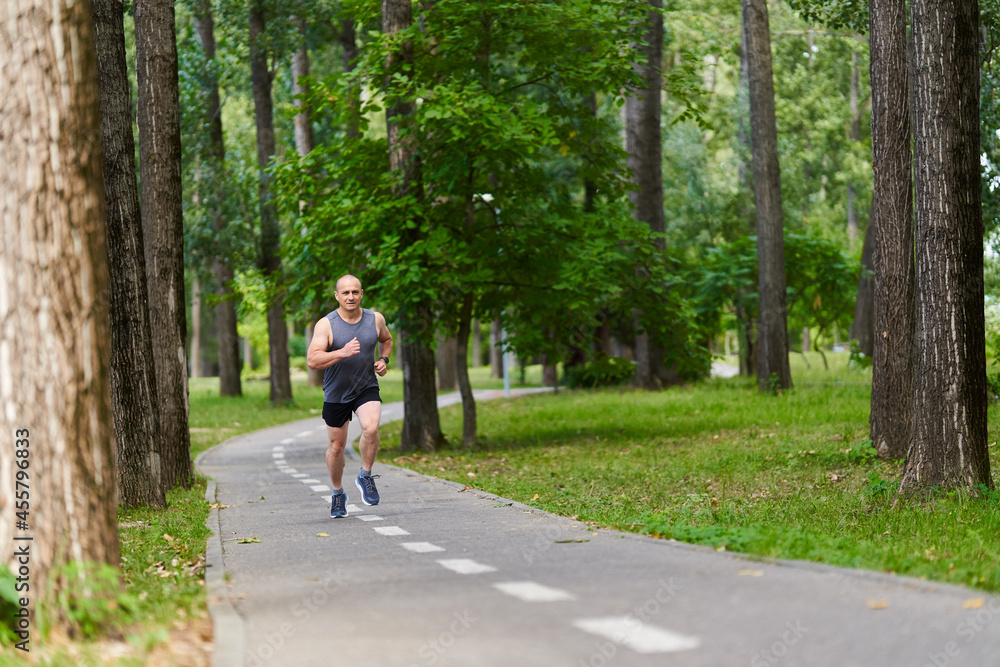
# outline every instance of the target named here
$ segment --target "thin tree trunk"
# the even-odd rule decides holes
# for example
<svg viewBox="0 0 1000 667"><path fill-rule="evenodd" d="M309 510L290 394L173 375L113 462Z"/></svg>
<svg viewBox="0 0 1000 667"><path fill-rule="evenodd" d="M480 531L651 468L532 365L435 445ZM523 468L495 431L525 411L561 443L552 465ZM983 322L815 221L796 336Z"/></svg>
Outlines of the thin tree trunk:
<svg viewBox="0 0 1000 667"><path fill-rule="evenodd" d="M778 160L769 25L765 0L742 0L745 29L750 103L752 153L758 241L759 311L757 346L758 361L757 372L759 390L765 391L772 389L772 375L780 388L788 388L792 384L788 360L787 314L780 176Z"/></svg>
<svg viewBox="0 0 1000 667"><path fill-rule="evenodd" d="M353 71L358 54L357 40L354 21L350 19L344 19L341 24L341 29L338 34L338 39L342 52L342 67L344 74ZM346 133L349 138L356 138L360 135L357 123L352 122L347 125ZM360 89L353 89L351 99L356 109L360 109Z"/></svg>
<svg viewBox="0 0 1000 667"><path fill-rule="evenodd" d="M874 249L874 238L875 222L873 214L870 219L863 246L861 260L861 269L859 277L858 288L854 318L851 330L852 338L857 341L859 351L872 359L874 348L874 280L872 272L872 260Z"/></svg>
<svg viewBox="0 0 1000 667"><path fill-rule="evenodd" d="M240 356L236 309L230 286L234 276L224 252L217 248L212 264L217 303L214 309L218 349L220 388L220 396L241 396ZM209 154L212 164L214 181L218 182L220 175L225 173L225 151L218 84L212 67L205 72L206 87L208 136L210 145ZM208 0L200 0L194 22L208 63L215 61L214 23L211 4ZM211 188L205 202L212 207L212 224L218 241L225 236L227 225L218 188Z"/></svg>
<svg viewBox="0 0 1000 667"><path fill-rule="evenodd" d="M199 279L195 276L193 280L192 291L192 332L190 350L190 378L202 378L201 365L201 287Z"/></svg>
<svg viewBox="0 0 1000 667"><path fill-rule="evenodd" d="M491 324L490 349L491 378L498 379L503 377L503 358L502 338L503 334L501 320L496 318Z"/></svg>
<svg viewBox="0 0 1000 667"><path fill-rule="evenodd" d="M483 339L480 319L474 319L472 323L472 358L471 367L476 368L482 366L482 349Z"/></svg>
<svg viewBox="0 0 1000 667"><path fill-rule="evenodd" d="M463 427L462 443L465 448L474 448L477 441L477 421L476 406L468 371L468 343L472 319L473 303L473 294L469 292L464 295L460 313L455 354L458 386L462 397Z"/></svg>
<svg viewBox="0 0 1000 667"><path fill-rule="evenodd" d="M109 387L109 283L98 88L89 2L10 0L0 5L0 89L3 93L0 129L6 163L0 174L0 320L4 329L0 342L0 430L3 434L0 463L5 478L0 487L0 541L7 550L2 562L14 565L14 574L30 574L30 589L20 591L34 620L40 608L49 611L55 630L67 631L75 622L66 617L70 610L56 599L69 588L82 599L100 596L100 588L92 588L91 568L59 576L53 571L71 562L119 565L117 518L115 443ZM31 634L21 648L34 651ZM18 565L17 553L28 554Z"/></svg>
<svg viewBox="0 0 1000 667"><path fill-rule="evenodd" d="M648 224L654 234L666 231L663 204L661 137L661 105L660 98L662 86L663 33L662 0L649 0L650 9L647 14L649 23L644 42L639 49L643 61L635 64L644 81L644 87L626 99L626 145L628 153L627 165L637 189L629 192L635 218ZM662 349L647 332L639 333L641 314L637 309L633 314L634 327L637 332L635 338L635 354L636 368L633 383L640 388L653 389L663 386L664 374ZM656 241L657 248L663 251L664 245L662 238Z"/></svg>
<svg viewBox="0 0 1000 667"><path fill-rule="evenodd" d="M256 125L261 226L260 268L268 282L276 283L281 281L280 230L274 198L266 169L275 152L272 93L272 74L268 68L266 51L262 43L265 27L264 9L258 1L251 5L249 17L250 60ZM274 404L289 403L292 399L287 331L283 301L283 292L278 292L267 312L270 371L269 379L270 401Z"/></svg>
<svg viewBox="0 0 1000 667"><path fill-rule="evenodd" d="M136 66L138 85L138 112L141 212L148 286L162 448L161 453L165 488L190 487L193 481L188 424L188 392L185 345L187 335L184 282L180 120L177 59L173 2L169 0L143 0L135 4Z"/></svg>
<svg viewBox="0 0 1000 667"><path fill-rule="evenodd" d="M860 140L859 80L858 53L852 53L852 67L850 83L849 98L851 121L849 136L852 146ZM847 235L849 247L853 248L859 235L858 220L855 197L856 198L854 183L849 181L847 185Z"/></svg>
<svg viewBox="0 0 1000 667"><path fill-rule="evenodd" d="M127 507L147 506L161 509L166 506L160 455L161 443L157 411L155 367L149 318L147 289L131 111L131 92L127 71L123 16L120 5L108 0L95 0L91 3L100 98L107 224L107 241L110 278L109 289L111 326L110 365L111 392L118 460L119 503Z"/></svg>
<svg viewBox="0 0 1000 667"><path fill-rule="evenodd" d="M404 420L399 449L406 451L416 448L431 452L446 440L441 432L434 383L434 353L427 343L432 337L432 314L427 307L419 307L401 317L400 333L404 382ZM402 100L386 110L386 119L390 170L402 174L401 184L397 188L397 194L401 196L414 192L421 197L415 147L411 139L401 140L401 124L406 122L413 110L413 101ZM382 27L384 33L391 36L409 28L412 22L412 10L409 0L382 0ZM390 73L409 76L413 60L412 45L405 40L389 57L388 68Z"/></svg>
<svg viewBox="0 0 1000 667"><path fill-rule="evenodd" d="M245 338L243 348L243 363L245 368L250 372L253 368L253 351L252 344L249 338Z"/></svg>
<svg viewBox="0 0 1000 667"><path fill-rule="evenodd" d="M874 0L870 7L870 70L872 97L873 189L873 217L874 233L872 255L874 306L873 374L870 418L871 438L880 457L898 459L905 455L911 439L913 392L914 273L909 72L907 63L906 0Z"/></svg>
<svg viewBox="0 0 1000 667"><path fill-rule="evenodd" d="M936 487L992 485L988 452L983 267L983 225L981 204L978 31L978 3L974 0L954 0L945 3L911 0L915 76L914 115L916 282L913 428L900 489L901 494Z"/></svg>

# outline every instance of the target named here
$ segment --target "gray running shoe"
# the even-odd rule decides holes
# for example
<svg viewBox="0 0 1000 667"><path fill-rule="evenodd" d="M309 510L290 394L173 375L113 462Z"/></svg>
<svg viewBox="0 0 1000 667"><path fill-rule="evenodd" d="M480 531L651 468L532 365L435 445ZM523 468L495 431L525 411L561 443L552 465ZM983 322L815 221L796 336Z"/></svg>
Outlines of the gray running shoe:
<svg viewBox="0 0 1000 667"><path fill-rule="evenodd" d="M339 494L332 495L332 505L330 514L331 518L340 518L347 517L348 515L347 505L348 497L346 493Z"/></svg>
<svg viewBox="0 0 1000 667"><path fill-rule="evenodd" d="M379 477L379 475L374 475L364 476L359 473L355 481L357 487L362 495L362 500L365 505L373 506L378 504L380 499L378 492L375 485L374 479Z"/></svg>

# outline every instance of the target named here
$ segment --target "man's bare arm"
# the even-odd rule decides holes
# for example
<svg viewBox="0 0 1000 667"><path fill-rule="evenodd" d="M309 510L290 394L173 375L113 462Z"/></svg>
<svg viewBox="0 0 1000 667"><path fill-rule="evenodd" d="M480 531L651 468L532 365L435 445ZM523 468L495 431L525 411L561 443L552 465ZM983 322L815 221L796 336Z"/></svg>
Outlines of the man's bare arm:
<svg viewBox="0 0 1000 667"><path fill-rule="evenodd" d="M379 346L379 359L374 363L375 372L380 376L384 376L387 371L387 365L383 357L390 358L393 347L393 340L383 315L375 312Z"/></svg>

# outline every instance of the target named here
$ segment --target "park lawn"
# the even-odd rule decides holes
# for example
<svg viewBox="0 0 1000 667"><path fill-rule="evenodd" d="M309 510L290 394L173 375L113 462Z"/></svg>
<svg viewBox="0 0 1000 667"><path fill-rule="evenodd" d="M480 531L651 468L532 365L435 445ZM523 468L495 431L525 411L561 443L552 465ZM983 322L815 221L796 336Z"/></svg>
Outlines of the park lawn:
<svg viewBox="0 0 1000 667"><path fill-rule="evenodd" d="M742 552L757 557L797 559L904 574L994 591L1000 590L1000 497L994 492L980 499L956 492L894 503L893 491L901 475L901 464L878 461L867 439L871 372L848 369L846 354L827 354L831 370L825 371L818 355L809 353L810 369L799 354L791 357L796 387L779 395L761 394L746 379L717 380L655 393L629 390L570 391L483 403L478 406L480 445L472 452L455 445L433 454L398 452L399 423L384 426L382 459L595 525ZM452 443L461 443L461 411L455 407L441 411L442 427ZM990 442L997 440L997 412L990 408ZM994 471L1000 464L996 445L989 450Z"/></svg>

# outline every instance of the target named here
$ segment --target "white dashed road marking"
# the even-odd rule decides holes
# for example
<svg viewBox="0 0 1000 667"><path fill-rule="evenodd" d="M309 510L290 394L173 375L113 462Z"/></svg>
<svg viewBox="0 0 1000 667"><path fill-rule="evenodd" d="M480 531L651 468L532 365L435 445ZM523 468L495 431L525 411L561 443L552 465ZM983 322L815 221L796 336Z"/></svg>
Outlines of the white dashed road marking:
<svg viewBox="0 0 1000 667"><path fill-rule="evenodd" d="M400 545L408 550L420 553L424 553L446 551L443 547L438 546L428 542L414 542L410 543L403 543Z"/></svg>
<svg viewBox="0 0 1000 667"><path fill-rule="evenodd" d="M639 653L663 653L695 649L701 644L698 638L680 634L645 624L635 619L627 617L609 617L607 618L585 619L574 621L573 625L582 630L609 640L619 645L625 646Z"/></svg>
<svg viewBox="0 0 1000 667"><path fill-rule="evenodd" d="M302 479L298 480L305 484L318 484L322 482L318 479L314 479L310 478L311 479Z"/></svg>
<svg viewBox="0 0 1000 667"><path fill-rule="evenodd" d="M314 485L310 487L312 491L317 492L323 492L331 490L328 486L324 485Z"/></svg>
<svg viewBox="0 0 1000 667"><path fill-rule="evenodd" d="M280 441L280 444L284 445L291 444L294 442L294 438L287 438Z"/></svg>
<svg viewBox="0 0 1000 667"><path fill-rule="evenodd" d="M277 445L272 448L273 453L274 452L282 452L286 451L285 447L280 445Z"/></svg>
<svg viewBox="0 0 1000 667"><path fill-rule="evenodd" d="M380 521L385 520L381 517L376 515L370 515L368 516L364 516L358 517L363 521Z"/></svg>
<svg viewBox="0 0 1000 667"><path fill-rule="evenodd" d="M304 431L299 433L294 436L296 438L303 438L308 436L312 434L312 432L310 431Z"/></svg>
<svg viewBox="0 0 1000 667"><path fill-rule="evenodd" d="M445 559L436 561L446 568L460 574L476 574L495 571L498 569L489 565L482 564L470 559Z"/></svg>
<svg viewBox="0 0 1000 667"><path fill-rule="evenodd" d="M397 526L387 526L383 527L375 527L374 530L378 533L382 535L388 536L409 535L410 533L401 528Z"/></svg>
<svg viewBox="0 0 1000 667"><path fill-rule="evenodd" d="M284 453L278 452L276 452L271 455L275 459L284 459Z"/></svg>
<svg viewBox="0 0 1000 667"><path fill-rule="evenodd" d="M309 476L303 473L295 473L290 475L294 478L300 479L298 478L305 478Z"/></svg>
<svg viewBox="0 0 1000 667"><path fill-rule="evenodd" d="M349 504L348 503L347 508L349 512L362 512L365 510L364 509L354 504Z"/></svg>
<svg viewBox="0 0 1000 667"><path fill-rule="evenodd" d="M495 588L507 594L527 602L542 602L575 600L574 596L564 591L552 588L531 581L508 582L492 584Z"/></svg>

